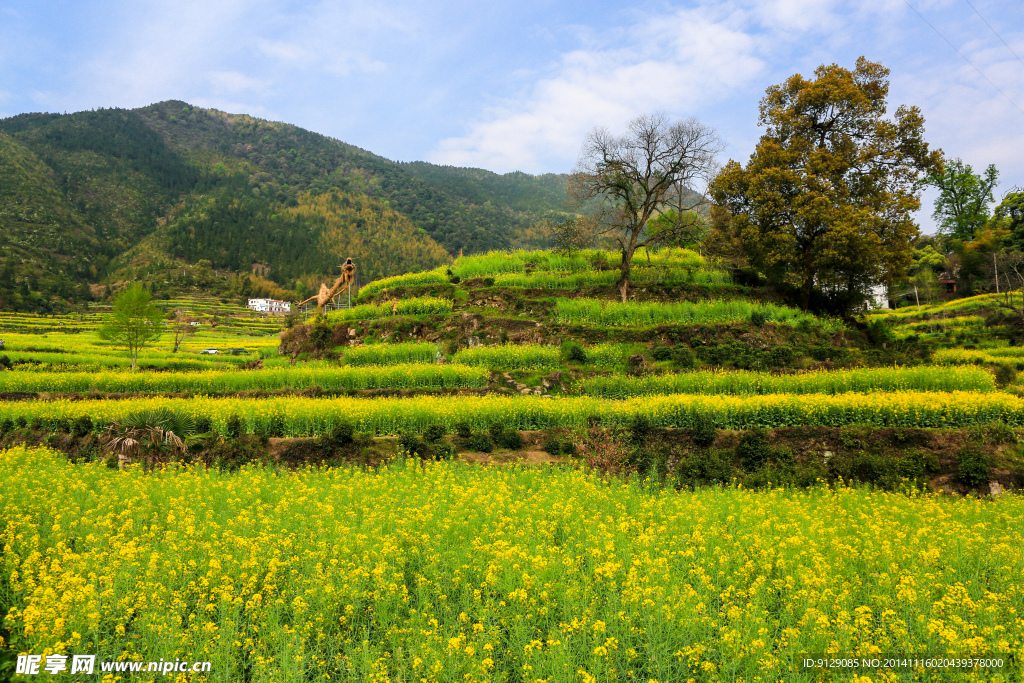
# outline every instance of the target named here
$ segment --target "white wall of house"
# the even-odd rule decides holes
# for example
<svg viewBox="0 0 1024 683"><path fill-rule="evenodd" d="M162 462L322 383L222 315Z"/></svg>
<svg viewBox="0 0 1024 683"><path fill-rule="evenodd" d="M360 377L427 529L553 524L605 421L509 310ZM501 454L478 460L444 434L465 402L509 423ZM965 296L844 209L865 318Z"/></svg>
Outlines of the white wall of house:
<svg viewBox="0 0 1024 683"><path fill-rule="evenodd" d="M275 314L288 314L291 310L291 304L288 302L270 299L249 299L247 307L257 312Z"/></svg>

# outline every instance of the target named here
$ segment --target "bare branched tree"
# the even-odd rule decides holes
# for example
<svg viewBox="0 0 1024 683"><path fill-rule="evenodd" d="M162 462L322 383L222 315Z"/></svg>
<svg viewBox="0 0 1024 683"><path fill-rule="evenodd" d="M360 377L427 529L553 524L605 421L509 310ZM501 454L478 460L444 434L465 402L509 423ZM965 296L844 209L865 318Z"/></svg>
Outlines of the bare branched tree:
<svg viewBox="0 0 1024 683"><path fill-rule="evenodd" d="M596 218L598 233L610 237L621 249L620 278L617 284L623 301L627 299L631 284L630 273L633 256L638 248L657 243L675 241L693 232L693 211L705 202L708 183L717 170L716 157L724 148L715 130L693 118L671 123L665 114L657 113L638 117L629 123L627 134L615 136L604 128L597 128L588 135L570 181L569 196L580 204L594 199L601 203ZM657 231L648 230L648 222L662 214L678 217L660 225Z"/></svg>
<svg viewBox="0 0 1024 683"><path fill-rule="evenodd" d="M1019 328L1024 328L1024 303L1019 303L1015 295L1019 292L1021 296L1021 302L1024 302L1024 253L1014 251L1001 254L999 267L1000 271L999 275L1005 280L1005 287L1002 291L1003 297L999 304L1000 308L1009 312L1012 324Z"/></svg>
<svg viewBox="0 0 1024 683"><path fill-rule="evenodd" d="M196 328L192 323L196 320L181 309L177 309L171 323L171 327L173 334L173 347L172 352L178 352L180 346L185 339L195 335Z"/></svg>

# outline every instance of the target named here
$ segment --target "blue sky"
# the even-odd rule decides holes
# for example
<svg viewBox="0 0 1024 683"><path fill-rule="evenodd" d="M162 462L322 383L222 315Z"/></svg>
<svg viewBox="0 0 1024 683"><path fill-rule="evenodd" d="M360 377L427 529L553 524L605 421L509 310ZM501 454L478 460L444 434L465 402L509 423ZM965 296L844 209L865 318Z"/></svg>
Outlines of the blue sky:
<svg viewBox="0 0 1024 683"><path fill-rule="evenodd" d="M675 117L695 116L718 129L728 146L723 158L747 159L758 137L757 104L766 87L827 62L851 67L860 54L891 68L890 105L913 104L924 110L928 142L980 169L993 162L1001 172L999 194L1024 183L1024 63L1014 53L1024 58L1024 3L992 0L790 0L670 3L574 2L289 2L281 0L183 0L151 2L0 0L0 117L31 111L72 111L100 107L135 107L170 99L297 124L396 160L425 160L497 171L564 172L571 170L586 132L599 124L615 130L640 113L661 110ZM930 231L928 195L921 225ZM977 66L970 66L945 39Z"/></svg>

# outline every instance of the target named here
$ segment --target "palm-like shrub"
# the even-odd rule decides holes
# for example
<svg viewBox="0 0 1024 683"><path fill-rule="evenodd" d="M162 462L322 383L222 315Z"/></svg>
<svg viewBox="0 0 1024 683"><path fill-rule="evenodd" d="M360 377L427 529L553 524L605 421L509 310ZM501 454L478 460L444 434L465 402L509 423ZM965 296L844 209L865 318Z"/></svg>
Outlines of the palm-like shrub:
<svg viewBox="0 0 1024 683"><path fill-rule="evenodd" d="M144 463L148 464L178 455L185 455L197 431L195 418L163 408L130 414L121 420L113 422L108 429L108 439L105 445L107 451L118 456L119 467L131 463L134 458L142 458Z"/></svg>

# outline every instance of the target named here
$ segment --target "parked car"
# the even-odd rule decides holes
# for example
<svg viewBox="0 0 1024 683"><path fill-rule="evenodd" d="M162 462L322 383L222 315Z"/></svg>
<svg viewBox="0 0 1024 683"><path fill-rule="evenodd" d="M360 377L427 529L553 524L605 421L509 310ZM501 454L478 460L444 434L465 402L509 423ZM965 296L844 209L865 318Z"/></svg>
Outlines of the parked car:
<svg viewBox="0 0 1024 683"><path fill-rule="evenodd" d="M217 349L211 349L213 348L209 349L205 349L201 351L200 350L200 355L214 355L219 353Z"/></svg>

